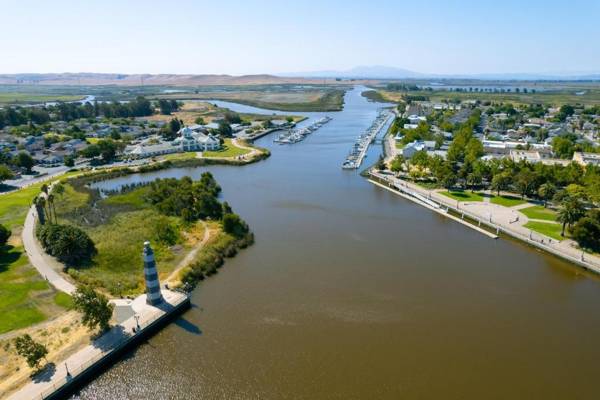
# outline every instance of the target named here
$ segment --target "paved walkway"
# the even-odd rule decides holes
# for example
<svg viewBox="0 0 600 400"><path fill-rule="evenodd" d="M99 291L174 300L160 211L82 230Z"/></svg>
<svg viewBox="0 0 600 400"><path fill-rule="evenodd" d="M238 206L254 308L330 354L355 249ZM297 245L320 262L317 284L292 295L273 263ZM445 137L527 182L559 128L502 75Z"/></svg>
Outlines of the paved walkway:
<svg viewBox="0 0 600 400"><path fill-rule="evenodd" d="M146 294L139 296L129 304L138 318L138 322L134 317L129 318L123 322L111 328L108 332L68 358L62 364L51 366L35 376L32 381L10 396L9 400L28 400L45 398L74 377L110 353L118 349L132 339L135 334L132 329L139 325L142 331L155 321L165 316L188 298L185 294L167 290L160 291L166 301L157 307L146 304ZM70 375L67 375L67 367Z"/></svg>
<svg viewBox="0 0 600 400"><path fill-rule="evenodd" d="M24 248L28 256L30 262L45 279L53 286L57 289L68 294L75 293L76 287L68 281L59 273L63 268L63 264L59 262L54 258L48 255L42 248L35 235L35 231L36 211L34 206L31 206L26 218L22 234L22 240Z"/></svg>
<svg viewBox="0 0 600 400"><path fill-rule="evenodd" d="M530 220L518 210L533 205L529 203L515 206L510 208L488 202L463 202L451 199L435 190L429 190L407 181L396 178L391 175L383 175L375 173L373 175L399 186L404 186L425 197L476 220L480 220L484 223L552 253L565 257L596 272L600 273L600 257L594 254L584 253L576 247L574 240L566 239L558 241L523 226Z"/></svg>

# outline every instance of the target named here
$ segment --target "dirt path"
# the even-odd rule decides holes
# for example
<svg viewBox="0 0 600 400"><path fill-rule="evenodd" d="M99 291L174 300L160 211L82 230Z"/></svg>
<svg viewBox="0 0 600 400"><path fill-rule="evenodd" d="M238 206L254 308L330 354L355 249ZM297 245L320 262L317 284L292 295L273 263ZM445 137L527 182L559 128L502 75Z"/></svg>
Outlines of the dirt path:
<svg viewBox="0 0 600 400"><path fill-rule="evenodd" d="M177 279L178 275L181 270L189 265L196 257L199 251L203 248L210 238L211 234L211 231L207 224L203 221L200 221L204 228L204 234L202 240L181 260L177 266L166 279L164 283L173 283Z"/></svg>

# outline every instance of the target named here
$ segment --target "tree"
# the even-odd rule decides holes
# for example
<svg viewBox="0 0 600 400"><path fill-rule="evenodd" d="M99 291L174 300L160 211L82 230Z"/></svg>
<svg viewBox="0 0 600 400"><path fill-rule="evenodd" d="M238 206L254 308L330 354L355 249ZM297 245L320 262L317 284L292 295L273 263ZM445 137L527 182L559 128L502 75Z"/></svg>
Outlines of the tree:
<svg viewBox="0 0 600 400"><path fill-rule="evenodd" d="M564 236L566 226L570 227L580 219L584 214L584 209L582 204L580 200L576 198L571 198L567 197L561 206L558 212L557 216L557 220L562 223L561 236Z"/></svg>
<svg viewBox="0 0 600 400"><path fill-rule="evenodd" d="M99 152L102 158L105 162L109 162L113 160L116 154L117 150L116 143L112 140L107 139L105 140L100 140L97 144Z"/></svg>
<svg viewBox="0 0 600 400"><path fill-rule="evenodd" d="M218 132L220 136L225 137L232 137L232 129L229 123L225 121L220 121L218 127Z"/></svg>
<svg viewBox="0 0 600 400"><path fill-rule="evenodd" d="M501 191L507 190L510 185L512 179L509 173L507 172L501 172L503 173L495 174L493 178L491 184L491 189L497 191L497 195L499 196Z"/></svg>
<svg viewBox="0 0 600 400"><path fill-rule="evenodd" d="M225 232L237 237L241 237L246 234L249 230L248 225L236 214L232 213L228 213L223 215L223 228Z"/></svg>
<svg viewBox="0 0 600 400"><path fill-rule="evenodd" d="M109 302L106 296L98 293L88 286L79 286L73 296L73 301L75 309L82 313L82 324L86 326L90 329L93 329L99 326L102 332L109 328L109 322L112 316L114 305Z"/></svg>
<svg viewBox="0 0 600 400"><path fill-rule="evenodd" d="M537 177L534 172L528 169L522 169L516 176L514 181L514 185L521 195L522 199L523 198L535 191L534 190L536 185Z"/></svg>
<svg viewBox="0 0 600 400"><path fill-rule="evenodd" d="M1 183L5 180L11 179L15 176L14 175L10 169L5 165L4 164L0 164L0 183Z"/></svg>
<svg viewBox="0 0 600 400"><path fill-rule="evenodd" d="M560 158L570 158L573 156L574 148L574 143L568 138L560 136L556 136L552 142L552 148L554 153Z"/></svg>
<svg viewBox="0 0 600 400"><path fill-rule="evenodd" d="M94 243L84 231L76 227L69 225L51 224L39 225L36 232L37 236L46 252L59 260L69 266L78 266L90 261L93 256L97 253Z"/></svg>
<svg viewBox="0 0 600 400"><path fill-rule="evenodd" d="M556 193L556 187L551 183L543 183L538 189L538 195L544 202L544 207L546 207L549 200L553 198L553 197Z"/></svg>
<svg viewBox="0 0 600 400"><path fill-rule="evenodd" d="M205 125L205 121L202 117L198 117L195 119L195 123L199 125Z"/></svg>
<svg viewBox="0 0 600 400"><path fill-rule="evenodd" d="M399 155L395 157L391 163L390 167L391 171L396 172L396 173L402 171L405 160L403 156Z"/></svg>
<svg viewBox="0 0 600 400"><path fill-rule="evenodd" d="M6 228L4 225L0 224L0 247L3 247L7 242L11 234L11 233L10 229Z"/></svg>
<svg viewBox="0 0 600 400"><path fill-rule="evenodd" d="M15 158L14 163L18 166L23 168L29 173L31 172L32 168L35 164L35 163L33 159L27 152L22 151L20 152L19 152Z"/></svg>
<svg viewBox="0 0 600 400"><path fill-rule="evenodd" d="M575 223L572 230L572 236L581 248L589 249L596 252L600 251L600 210L596 209L595 210L591 210L582 218Z"/></svg>
<svg viewBox="0 0 600 400"><path fill-rule="evenodd" d="M39 365L41 360L45 358L48 353L47 348L43 345L33 340L29 334L25 334L20 336L15 339L15 346L18 354L26 359L26 361L29 367L39 369Z"/></svg>

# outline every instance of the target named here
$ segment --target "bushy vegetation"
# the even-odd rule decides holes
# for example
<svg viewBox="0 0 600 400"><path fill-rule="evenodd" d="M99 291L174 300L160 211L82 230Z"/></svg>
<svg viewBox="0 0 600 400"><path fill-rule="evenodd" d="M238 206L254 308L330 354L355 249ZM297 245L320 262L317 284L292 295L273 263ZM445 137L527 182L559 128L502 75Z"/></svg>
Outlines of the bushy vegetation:
<svg viewBox="0 0 600 400"><path fill-rule="evenodd" d="M220 219L222 215L222 207L217 197L221 189L209 172L204 172L199 181L195 182L189 177L185 177L179 180L174 178L158 179L150 185L150 189L146 197L150 204L156 207L163 214L182 217L186 221L190 222L200 219Z"/></svg>
<svg viewBox="0 0 600 400"><path fill-rule="evenodd" d="M33 340L29 334L24 335L20 336L15 339L15 346L17 353L25 359L29 367L32 368L39 369L40 361L45 358L48 353L47 349L44 345Z"/></svg>
<svg viewBox="0 0 600 400"><path fill-rule="evenodd" d="M84 231L74 226L48 223L43 225L38 225L36 233L39 240L46 252L59 260L69 266L80 266L89 262L93 256L97 253L94 243Z"/></svg>

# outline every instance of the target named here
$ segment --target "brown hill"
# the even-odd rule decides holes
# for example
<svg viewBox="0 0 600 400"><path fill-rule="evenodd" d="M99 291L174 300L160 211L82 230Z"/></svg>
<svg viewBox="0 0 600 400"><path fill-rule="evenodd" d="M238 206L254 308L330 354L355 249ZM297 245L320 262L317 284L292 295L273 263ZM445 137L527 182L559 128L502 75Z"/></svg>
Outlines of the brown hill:
<svg viewBox="0 0 600 400"><path fill-rule="evenodd" d="M334 83L334 79L294 78L281 77L265 74L236 76L209 74L204 75L186 74L123 74L101 73L24 73L22 74L0 74L0 84L28 84L51 85L119 85L128 86L153 85L191 86L214 85L243 85L296 83L300 84L319 83Z"/></svg>

